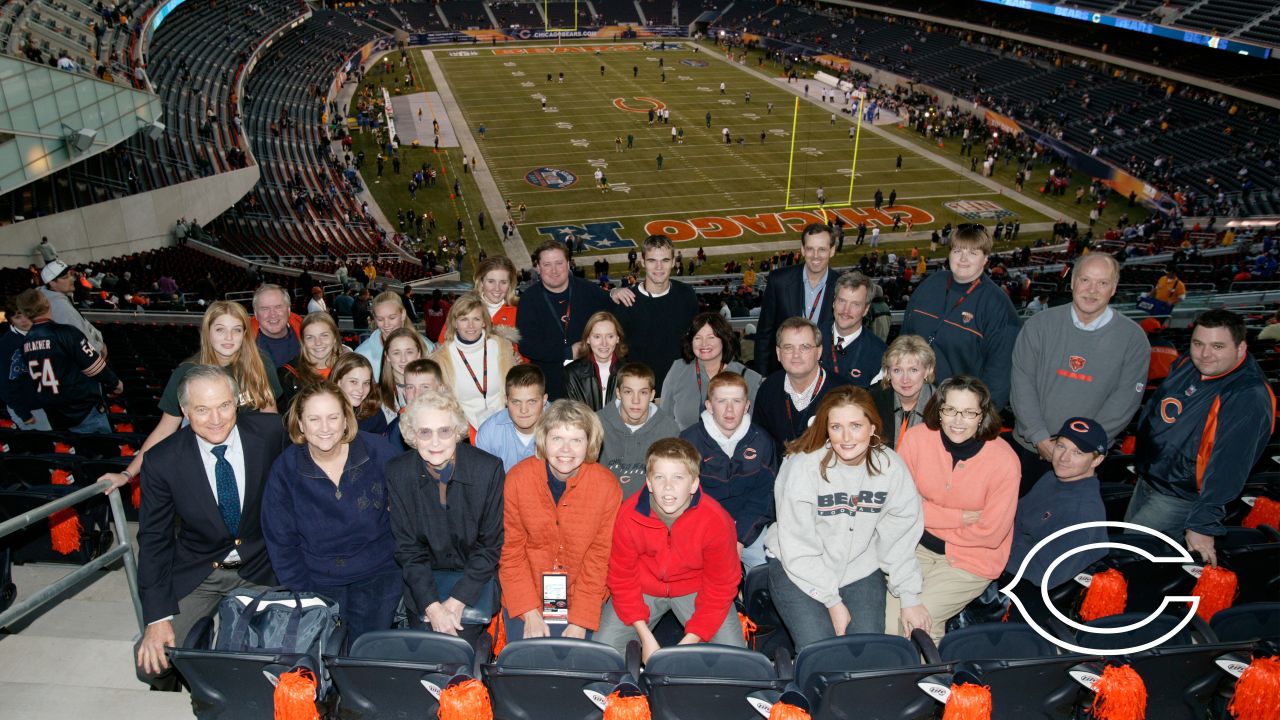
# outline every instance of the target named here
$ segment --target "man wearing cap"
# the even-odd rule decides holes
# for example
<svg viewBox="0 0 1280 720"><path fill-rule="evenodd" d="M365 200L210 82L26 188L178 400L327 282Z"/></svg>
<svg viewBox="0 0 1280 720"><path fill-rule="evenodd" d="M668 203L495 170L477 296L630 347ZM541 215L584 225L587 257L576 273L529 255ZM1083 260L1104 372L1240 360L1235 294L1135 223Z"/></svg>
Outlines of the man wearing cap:
<svg viewBox="0 0 1280 720"><path fill-rule="evenodd" d="M1029 318L1019 333L1014 347L1010 398L1015 417L1014 445L1022 462L1021 494L1026 494L1052 463L1055 443L1050 433L1070 416L1092 417L1105 431L1109 440L1114 440L1127 425L1140 406L1147 379L1150 348L1142 329L1133 321L1108 306L1116 290L1120 266L1110 254L1094 253L1076 260L1072 273L1072 303L1045 310Z"/></svg>
<svg viewBox="0 0 1280 720"><path fill-rule="evenodd" d="M1053 533L1073 525L1107 519L1095 470L1104 460L1109 436L1101 424L1090 418L1073 417L1067 419L1053 437L1052 470L1044 474L1018 503L1010 555L1005 572L1012 577L1028 561L1023 579L1032 587L1016 594L1032 616L1041 617L1045 612L1040 593L1041 587L1052 588L1070 580L1089 565L1107 554L1106 549L1098 548L1072 555L1057 566L1051 576L1046 577L1049 565L1060 556L1084 544L1106 541L1106 528L1096 527L1069 533L1051 542L1028 559L1028 555L1035 545Z"/></svg>
<svg viewBox="0 0 1280 720"><path fill-rule="evenodd" d="M72 303L70 297L74 291L76 274L65 262L56 259L44 266L41 271L41 279L44 284L39 290L48 300L51 310L51 319L56 323L72 326L81 331L98 354L107 355L106 347L100 332L79 313Z"/></svg>

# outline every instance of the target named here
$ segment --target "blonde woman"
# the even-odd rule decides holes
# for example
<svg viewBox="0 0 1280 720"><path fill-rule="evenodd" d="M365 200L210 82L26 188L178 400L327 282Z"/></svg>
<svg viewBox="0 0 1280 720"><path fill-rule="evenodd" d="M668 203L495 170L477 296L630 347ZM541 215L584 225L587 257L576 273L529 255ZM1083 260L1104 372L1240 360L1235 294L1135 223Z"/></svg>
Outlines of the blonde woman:
<svg viewBox="0 0 1280 720"><path fill-rule="evenodd" d="M517 310L516 306L517 298L515 291L518 277L516 268L510 259L504 256L493 256L480 261L473 277L474 289L481 299L494 326L509 327L514 331L516 324ZM441 326L437 342L445 342L448 326L447 322Z"/></svg>
<svg viewBox="0 0 1280 720"><path fill-rule="evenodd" d="M199 351L182 363L172 372L159 403L162 416L154 429L126 469L120 473L106 473L98 478L111 480L115 487L121 487L140 472L145 452L178 430L183 422L183 414L178 401L178 389L189 370L196 365L213 365L221 367L235 379L240 392L237 402L240 410L277 413L277 401L282 391L270 360L249 338L250 318L244 307L232 301L215 301L205 312L201 326Z"/></svg>
<svg viewBox="0 0 1280 720"><path fill-rule="evenodd" d="M598 411L614 400L617 381L616 370L626 356L628 349L621 325L615 316L608 312L600 311L590 316L585 325L577 353L577 358L564 367L564 383L567 398L579 401Z"/></svg>
<svg viewBox="0 0 1280 720"><path fill-rule="evenodd" d="M428 357L430 351L425 341L413 327L403 327L390 333L385 341L380 382L384 413L389 422L395 418L407 403L403 390L404 380L404 369L412 361Z"/></svg>
<svg viewBox="0 0 1280 720"><path fill-rule="evenodd" d="M281 407L287 407L293 398L301 389L328 379L334 364L341 354L348 351L341 343L339 330L331 315L324 312L315 312L306 316L300 324L301 350L297 356L276 371L283 391L280 401Z"/></svg>
<svg viewBox="0 0 1280 720"><path fill-rule="evenodd" d="M882 381L870 391L885 426L884 442L887 447L901 451L901 440L906 431L924 421L924 409L934 392L936 361L932 348L922 337L914 335L899 335L888 347L882 357L881 369Z"/></svg>
<svg viewBox="0 0 1280 720"><path fill-rule="evenodd" d="M495 328L486 307L487 303L478 293L468 293L460 298L451 306L442 341L431 358L439 365L443 381L459 402L471 428L476 429L491 416L503 410L506 401L505 392L506 373L515 362L515 352L512 343ZM500 328L505 332L511 328Z"/></svg>

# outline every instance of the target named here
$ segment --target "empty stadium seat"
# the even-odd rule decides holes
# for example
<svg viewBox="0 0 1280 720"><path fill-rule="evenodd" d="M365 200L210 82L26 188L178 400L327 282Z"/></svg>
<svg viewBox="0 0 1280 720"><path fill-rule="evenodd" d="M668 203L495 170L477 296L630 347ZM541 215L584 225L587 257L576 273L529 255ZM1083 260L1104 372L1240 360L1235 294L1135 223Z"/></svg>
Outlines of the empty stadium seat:
<svg viewBox="0 0 1280 720"><path fill-rule="evenodd" d="M897 636L874 634L853 634L817 642L801 650L795 661L795 685L809 699L813 720L846 720L854 718L899 718L903 720L933 717L937 702L918 688L917 683L924 678L947 669L941 662L932 643L922 630L916 630L911 641ZM930 651L927 663L922 661L922 652Z"/></svg>
<svg viewBox="0 0 1280 720"><path fill-rule="evenodd" d="M339 715L350 720L371 720L378 718L434 717L438 711L438 694L453 675L464 673L479 677L476 655L470 644L460 638L437 633L406 629L367 632L353 643L347 655L326 657L325 661L339 694Z"/></svg>
<svg viewBox="0 0 1280 720"><path fill-rule="evenodd" d="M633 678L639 662L638 644L628 651L629 662L612 647L584 640L565 638L541 638L513 641L506 645L496 660L483 666L484 680L490 691L495 717L512 720L594 720L600 717L603 701L625 678Z"/></svg>
<svg viewBox="0 0 1280 720"><path fill-rule="evenodd" d="M751 720L759 716L758 711L748 698L763 691L781 692L786 681L779 678L773 663L765 656L752 650L713 644L698 644L662 648L654 653L646 664L641 679L649 698L652 717L661 720L696 720L713 717L728 720Z"/></svg>
<svg viewBox="0 0 1280 720"><path fill-rule="evenodd" d="M977 681L990 687L993 699L993 720L1036 718L1063 720L1071 717L1080 698L1086 691L1067 673L1070 668L1086 659L1081 655L1064 654L1054 645L1023 623L989 623L969 627L947 633L937 647L942 661L950 663L965 662L967 670L974 673Z"/></svg>

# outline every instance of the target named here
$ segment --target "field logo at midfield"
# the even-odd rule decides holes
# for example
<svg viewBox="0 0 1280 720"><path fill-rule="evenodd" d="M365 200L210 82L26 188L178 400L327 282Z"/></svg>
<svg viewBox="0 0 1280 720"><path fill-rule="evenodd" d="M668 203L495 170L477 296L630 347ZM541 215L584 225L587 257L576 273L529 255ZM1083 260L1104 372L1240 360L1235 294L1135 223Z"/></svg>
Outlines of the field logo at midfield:
<svg viewBox="0 0 1280 720"><path fill-rule="evenodd" d="M1015 212L1009 210L994 202L986 200L963 200L943 203L946 207L968 220L992 219L996 220L1016 216Z"/></svg>
<svg viewBox="0 0 1280 720"><path fill-rule="evenodd" d="M640 113L647 113L651 110L661 110L666 108L665 103L655 99L647 97L634 97L629 99L646 103L645 107L630 107L627 102L628 98L620 97L613 99L613 105L618 109L629 112Z"/></svg>
<svg viewBox="0 0 1280 720"><path fill-rule="evenodd" d="M530 184L542 188L556 190L566 189L577 183L578 178L574 173L556 168L540 167L526 173L525 179Z"/></svg>
<svg viewBox="0 0 1280 720"><path fill-rule="evenodd" d="M616 232L624 227L620 221L607 221L605 222L585 223L581 225L568 225L538 226L537 231L541 234L546 235L562 243L576 245L580 239L587 250L607 250L626 247L637 247L636 241L621 237Z"/></svg>
<svg viewBox="0 0 1280 720"><path fill-rule="evenodd" d="M705 60L693 59L684 59L680 61L683 64L690 67L697 67L699 68L706 67L710 64Z"/></svg>

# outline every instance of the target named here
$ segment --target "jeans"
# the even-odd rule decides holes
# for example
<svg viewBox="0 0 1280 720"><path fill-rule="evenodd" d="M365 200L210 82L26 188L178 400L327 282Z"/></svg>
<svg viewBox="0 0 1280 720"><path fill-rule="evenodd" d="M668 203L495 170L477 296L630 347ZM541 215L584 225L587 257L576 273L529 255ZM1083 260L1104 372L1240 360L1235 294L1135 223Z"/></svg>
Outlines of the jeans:
<svg viewBox="0 0 1280 720"><path fill-rule="evenodd" d="M506 637L508 642L523 639L525 624L522 616L510 616L504 608L502 612L505 628ZM565 622L548 622L547 625L550 632L550 637L561 637L567 626ZM585 639L591 640L594 632L588 629Z"/></svg>
<svg viewBox="0 0 1280 720"><path fill-rule="evenodd" d="M764 539L768 529L762 531L755 541L750 545L745 547L742 553L741 560L744 566L744 571L756 566L763 565L766 560L764 544Z"/></svg>
<svg viewBox="0 0 1280 720"><path fill-rule="evenodd" d="M403 592L403 573L398 567L377 574L361 581L338 586L316 585L309 589L338 603L340 615L348 628L348 643L352 643L365 632L390 629Z"/></svg>
<svg viewBox="0 0 1280 720"><path fill-rule="evenodd" d="M101 434L112 433L113 429L106 414L101 407L92 409L79 424L69 429L71 433L82 434Z"/></svg>
<svg viewBox="0 0 1280 720"><path fill-rule="evenodd" d="M35 420L34 424L28 425L24 421L12 408L8 408L8 413L10 417L14 422L19 430L30 431L51 431L52 429L44 409L33 409L32 416Z"/></svg>
<svg viewBox="0 0 1280 720"><path fill-rule="evenodd" d="M828 610L824 605L803 591L788 577L781 561L770 557L767 562L772 599L780 617L792 637L797 652L816 642L836 636ZM883 572L876 570L866 577L839 588L841 601L851 614L851 621L845 629L845 633L883 633L887 586Z"/></svg>
<svg viewBox="0 0 1280 720"><path fill-rule="evenodd" d="M1145 479L1141 479L1138 483L1128 505L1124 521L1145 526L1169 536L1176 543L1185 544L1186 522L1194 502L1165 494L1152 487Z"/></svg>

